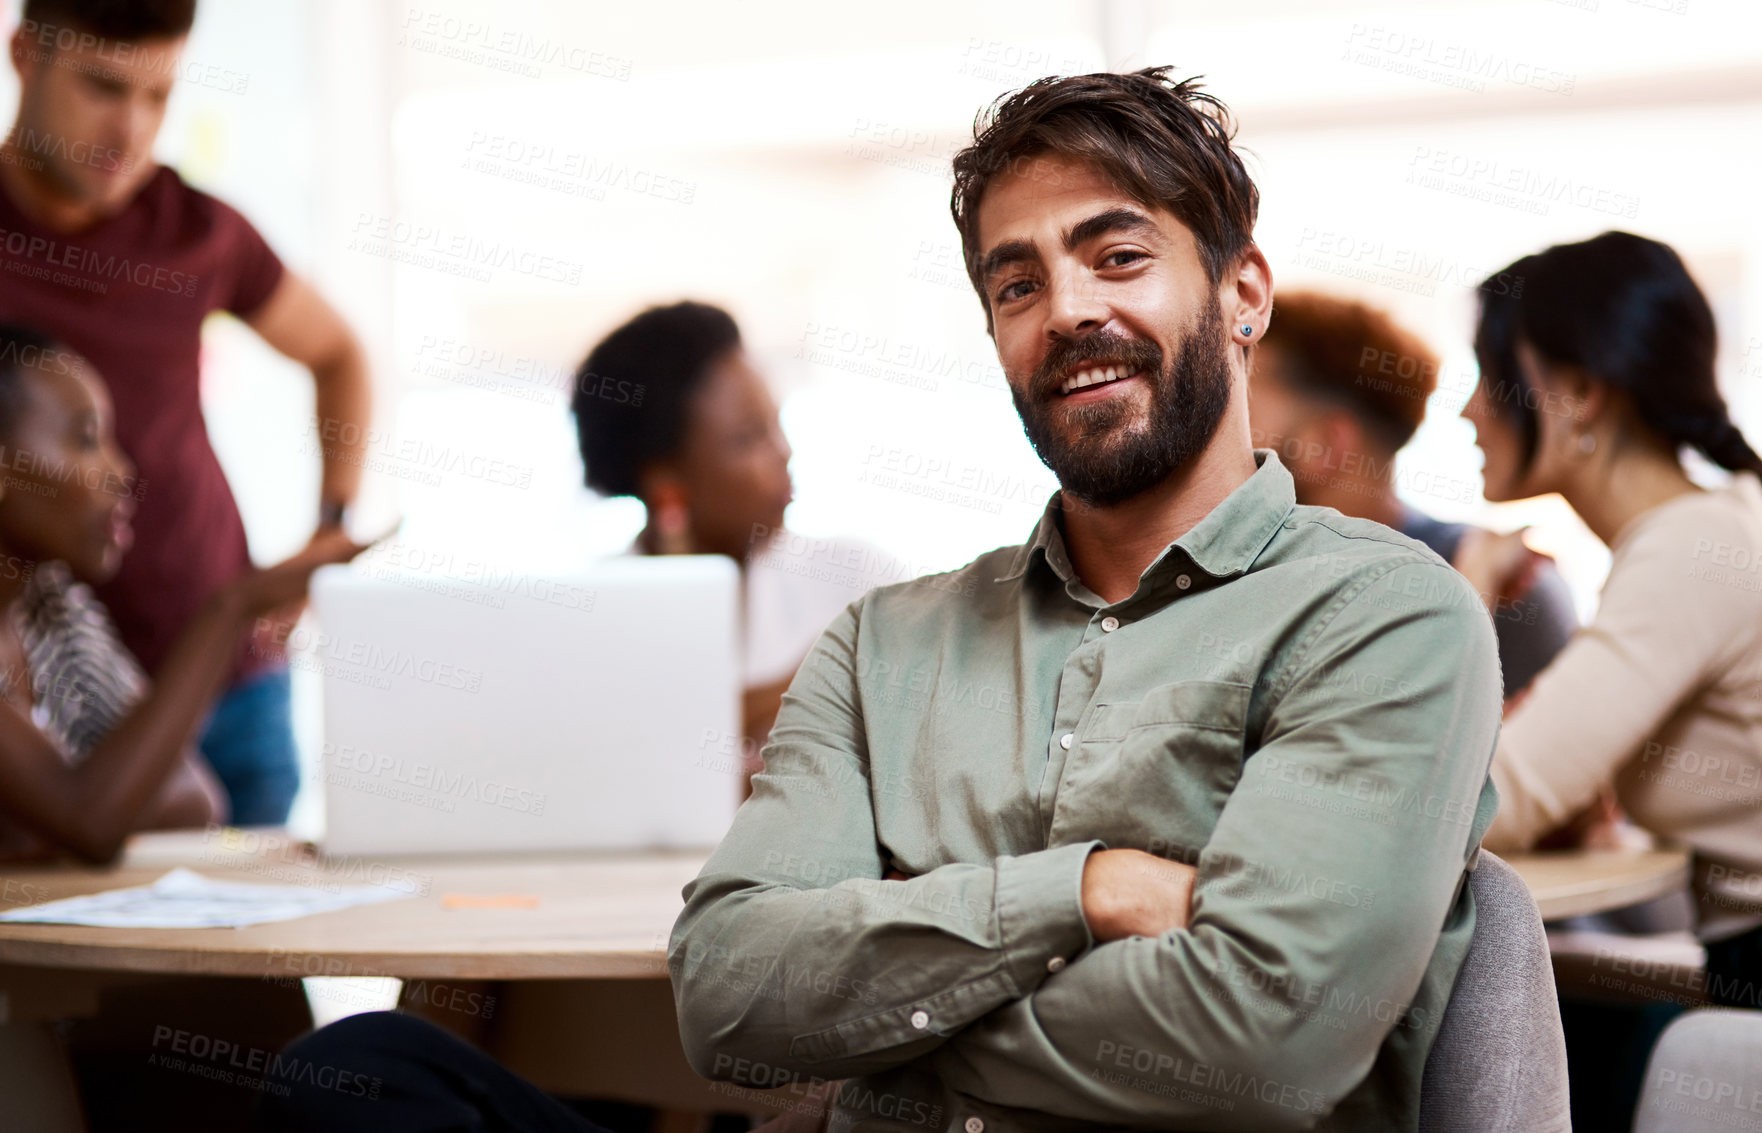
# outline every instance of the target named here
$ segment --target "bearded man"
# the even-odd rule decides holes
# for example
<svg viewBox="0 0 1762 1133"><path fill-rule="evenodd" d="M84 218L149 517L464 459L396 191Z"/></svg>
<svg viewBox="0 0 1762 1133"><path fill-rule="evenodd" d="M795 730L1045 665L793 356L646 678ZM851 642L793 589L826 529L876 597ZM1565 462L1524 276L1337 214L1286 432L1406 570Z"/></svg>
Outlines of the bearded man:
<svg viewBox="0 0 1762 1133"><path fill-rule="evenodd" d="M684 1046L701 1074L751 1085L835 1079L832 1129L1086 1130L1101 1127L1413 1130L1424 1061L1473 929L1473 897L1462 881L1497 803L1487 778L1501 707L1494 635L1482 603L1441 558L1381 525L1294 503L1293 479L1272 452L1250 447L1248 353L1267 327L1274 295L1268 262L1251 240L1259 194L1232 147L1228 111L1207 93L1156 70L1041 80L999 102L954 163L953 215L1025 433L1061 485L1025 544L989 552L949 578L872 590L830 626L787 693L750 800L687 895L669 952ZM927 711L898 694L930 689Z"/></svg>

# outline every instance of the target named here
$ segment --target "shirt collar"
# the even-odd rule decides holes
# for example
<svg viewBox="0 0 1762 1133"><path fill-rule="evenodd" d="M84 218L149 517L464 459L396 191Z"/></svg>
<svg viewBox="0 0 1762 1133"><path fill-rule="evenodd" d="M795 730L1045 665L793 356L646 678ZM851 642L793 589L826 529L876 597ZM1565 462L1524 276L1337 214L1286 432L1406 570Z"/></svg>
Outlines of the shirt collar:
<svg viewBox="0 0 1762 1133"><path fill-rule="evenodd" d="M1295 507L1294 480L1271 449L1255 449L1256 471L1207 514L1202 520L1163 551L1145 574L1156 572L1170 557L1170 550L1179 547L1198 569L1219 579L1246 572ZM1038 556L1065 583L1075 577L1066 552L1059 520L1062 505L1060 493L1053 493L1028 540L1012 558L1008 571L993 581L1004 582L1022 578Z"/></svg>

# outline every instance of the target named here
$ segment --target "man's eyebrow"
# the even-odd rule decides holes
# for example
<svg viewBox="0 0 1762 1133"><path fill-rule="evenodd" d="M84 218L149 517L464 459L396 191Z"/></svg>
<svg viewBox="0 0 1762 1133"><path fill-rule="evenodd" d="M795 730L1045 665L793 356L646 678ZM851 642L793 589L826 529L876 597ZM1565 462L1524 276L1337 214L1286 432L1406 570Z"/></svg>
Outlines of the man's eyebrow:
<svg viewBox="0 0 1762 1133"><path fill-rule="evenodd" d="M981 280L988 280L1005 267L1018 263L1031 262L1038 259L1038 252L1032 241L1018 239L1005 242L992 249L984 258L981 265L980 276Z"/></svg>
<svg viewBox="0 0 1762 1133"><path fill-rule="evenodd" d="M1122 206L1109 209L1081 221L1065 233L1064 242L1066 251L1074 251L1077 247L1103 235L1126 231L1157 232L1157 225L1150 217L1134 209Z"/></svg>
<svg viewBox="0 0 1762 1133"><path fill-rule="evenodd" d="M1081 245L1104 235L1119 232L1156 232L1158 227L1150 217L1134 209L1122 206L1109 209L1080 221L1064 234L1063 243L1067 251L1073 251ZM1013 264L1032 261L1038 258L1037 247L1029 240L1012 240L999 245L985 256L981 264L980 279L987 280L1002 269Z"/></svg>

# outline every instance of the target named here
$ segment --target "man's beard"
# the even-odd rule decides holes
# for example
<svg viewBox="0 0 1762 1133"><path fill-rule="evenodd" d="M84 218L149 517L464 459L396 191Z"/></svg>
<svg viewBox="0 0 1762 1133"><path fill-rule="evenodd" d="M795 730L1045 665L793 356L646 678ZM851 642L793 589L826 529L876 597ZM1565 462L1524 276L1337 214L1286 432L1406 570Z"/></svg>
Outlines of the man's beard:
<svg viewBox="0 0 1762 1133"><path fill-rule="evenodd" d="M1059 339L1023 390L1012 386L1012 396L1027 436L1041 460L1056 476L1064 492L1093 507L1118 505L1156 487L1193 460L1211 440L1228 405L1231 383L1223 318L1214 303L1205 302L1196 327L1184 336L1173 364L1164 370L1162 351L1153 343L1100 331L1081 339ZM1088 362L1117 361L1134 371L1142 370L1152 396L1148 416L1139 420L1132 399L1116 397L1093 405L1063 406L1060 387L1074 368Z"/></svg>

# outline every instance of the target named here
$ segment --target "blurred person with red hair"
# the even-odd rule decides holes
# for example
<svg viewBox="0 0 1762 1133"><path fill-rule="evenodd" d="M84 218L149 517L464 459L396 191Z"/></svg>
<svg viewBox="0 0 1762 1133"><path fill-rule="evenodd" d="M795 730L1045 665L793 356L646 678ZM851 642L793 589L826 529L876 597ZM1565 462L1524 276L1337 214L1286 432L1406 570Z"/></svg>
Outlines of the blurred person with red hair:
<svg viewBox="0 0 1762 1133"><path fill-rule="evenodd" d="M1465 546L1472 554L1471 526L1438 520L1398 498L1397 455L1419 429L1438 382L1439 360L1426 343L1382 311L1360 302L1309 292L1281 292L1275 297L1274 316L1256 352L1251 378L1250 410L1255 446L1275 449L1293 473L1299 502L1378 522L1426 545L1461 569ZM1529 572L1482 596L1493 614L1506 698L1518 695L1564 646L1578 625L1568 588L1551 564L1537 556ZM1406 486L1416 492L1466 501L1473 487L1463 481L1416 474Z"/></svg>

